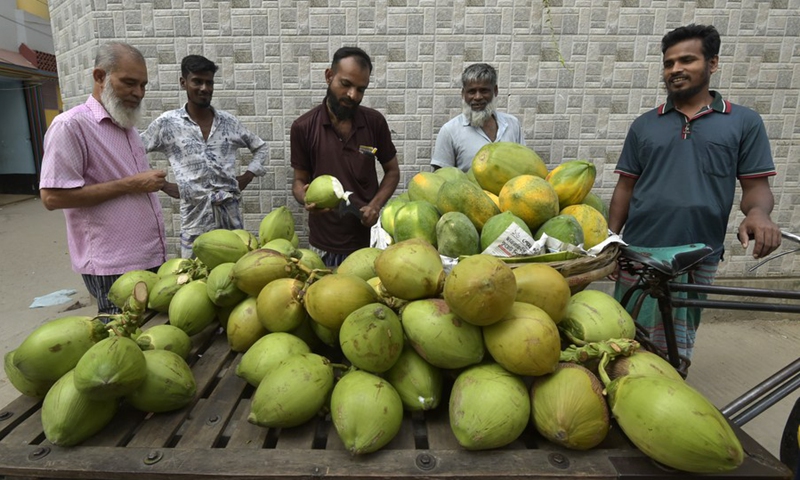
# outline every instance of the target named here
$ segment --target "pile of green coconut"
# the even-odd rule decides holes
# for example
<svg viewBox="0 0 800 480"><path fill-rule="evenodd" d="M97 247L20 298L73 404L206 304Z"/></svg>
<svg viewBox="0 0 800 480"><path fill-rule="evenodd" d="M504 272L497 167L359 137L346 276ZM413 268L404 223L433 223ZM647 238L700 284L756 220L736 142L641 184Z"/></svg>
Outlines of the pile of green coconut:
<svg viewBox="0 0 800 480"><path fill-rule="evenodd" d="M96 319L57 320L42 326L5 358L6 373L23 394L45 397L42 418L48 440L61 446L78 443L102 428L102 418L93 418L92 428L76 418L85 410L108 412L108 419L121 400L153 412L189 407L195 394L191 371L182 364L179 387L166 388L154 371L168 369L166 359L147 356L160 350L183 362L187 355L174 346L205 330L220 324L232 350L240 353L235 373L254 387L248 422L270 428L291 428L328 414L340 439L352 454L367 454L383 448L398 434L405 411L447 410L452 433L462 447L470 451L499 448L516 441L530 424L546 439L567 449L586 450L600 445L614 424L644 453L670 468L697 473L731 471L743 462L742 446L723 415L659 356L638 347L633 319L614 298L598 290L571 291L567 280L554 268L543 263L510 264L483 253L463 258L447 273L437 249L423 239L408 239L383 249L365 248L355 252L333 271L311 250L299 248L293 215L282 206L263 217L257 236L245 231L215 230L201 235L192 246L197 259L171 259L157 272L128 271L114 286L115 299L128 304L146 284L147 310L167 313L169 323L137 332L137 321L116 319L106 327ZM69 329L81 330L71 364L48 348ZM158 327L171 327L187 337L163 350L164 341L145 337ZM125 364L124 386L111 387L113 364ZM145 387L151 375L164 392ZM80 433L66 434L67 425Z"/></svg>

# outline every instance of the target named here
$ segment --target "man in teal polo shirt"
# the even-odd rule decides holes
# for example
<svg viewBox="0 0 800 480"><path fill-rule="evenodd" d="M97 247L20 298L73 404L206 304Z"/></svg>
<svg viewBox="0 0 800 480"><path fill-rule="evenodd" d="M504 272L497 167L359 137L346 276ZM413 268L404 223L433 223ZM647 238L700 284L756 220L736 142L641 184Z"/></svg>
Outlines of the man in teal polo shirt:
<svg viewBox="0 0 800 480"><path fill-rule="evenodd" d="M774 202L768 179L775 171L764 123L756 112L723 99L719 93L709 90L710 76L718 69L720 40L719 34L713 26L689 25L669 32L662 38L663 78L668 94L666 103L636 119L629 130L616 170L619 176L610 204L609 229L622 235L627 244L645 247L662 247L704 242L715 250L693 275L692 283L712 284L724 250L724 242L728 219L733 203L737 178L742 188L741 209L745 216L738 229L738 236L744 248L754 239L753 256L760 259L780 246L780 229L770 218ZM700 317L700 308L675 309L675 332L680 354L690 358ZM663 328L655 301L647 299L637 320L647 330L653 343L666 350ZM620 271L615 293L618 300L637 279Z"/></svg>

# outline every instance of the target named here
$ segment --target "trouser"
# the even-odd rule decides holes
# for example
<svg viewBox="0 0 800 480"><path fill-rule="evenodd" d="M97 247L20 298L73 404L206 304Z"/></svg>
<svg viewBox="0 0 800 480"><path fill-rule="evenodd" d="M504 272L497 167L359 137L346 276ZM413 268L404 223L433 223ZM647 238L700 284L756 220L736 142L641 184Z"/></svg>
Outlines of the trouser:
<svg viewBox="0 0 800 480"><path fill-rule="evenodd" d="M673 308L673 325L679 354L691 359L696 337L696 332L700 322L702 312L702 308L696 307ZM636 322L648 332L650 341L666 353L667 347L663 323L657 300L647 296L642 305ZM701 263L697 269L672 280L679 283L691 283L701 285L709 285L713 283L718 269L718 262L711 263ZM639 278L621 270L615 286L614 296L619 302L626 292L638 282ZM708 295L691 292L672 292L673 298L692 299L705 299ZM630 313L634 305L641 294L641 290L633 294L629 304L625 306Z"/></svg>
<svg viewBox="0 0 800 480"><path fill-rule="evenodd" d="M318 254L325 265L330 268L334 268L339 266L349 255L349 253L336 253L328 252L312 246L309 248L314 252Z"/></svg>
<svg viewBox="0 0 800 480"><path fill-rule="evenodd" d="M121 309L112 303L108 298L108 293L112 285L121 275L93 275L83 274L82 278L90 294L96 299L98 306L98 314L116 314L121 313Z"/></svg>

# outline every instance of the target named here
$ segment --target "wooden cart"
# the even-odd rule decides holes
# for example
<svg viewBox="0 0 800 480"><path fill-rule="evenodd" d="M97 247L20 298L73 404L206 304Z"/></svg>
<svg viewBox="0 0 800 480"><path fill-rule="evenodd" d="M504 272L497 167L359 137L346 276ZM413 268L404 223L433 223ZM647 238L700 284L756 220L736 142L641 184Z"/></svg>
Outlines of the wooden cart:
<svg viewBox="0 0 800 480"><path fill-rule="evenodd" d="M662 479L685 478L688 474L659 466L634 447L615 425L601 446L582 452L564 449L544 440L531 427L514 443L502 449L487 451L466 451L458 445L448 423L446 405L441 405L435 412L407 414L400 432L391 443L378 452L362 456L351 456L344 448L329 418L320 417L302 426L289 429L269 429L252 425L246 421L254 389L234 374L241 355L229 350L226 336L210 328L193 339L192 367L198 386L197 400L184 410L161 414L146 414L124 406L107 427L79 446L67 448L51 445L44 437L40 415L41 401L22 396L0 410L0 475L8 480L21 478L130 479L251 479L344 478L350 479L445 478L493 479L574 478L608 479L625 478ZM737 471L711 477L753 479L790 479L791 472L741 429L734 427L746 452L745 462ZM151 320L151 324L162 323L167 320L160 315Z"/></svg>

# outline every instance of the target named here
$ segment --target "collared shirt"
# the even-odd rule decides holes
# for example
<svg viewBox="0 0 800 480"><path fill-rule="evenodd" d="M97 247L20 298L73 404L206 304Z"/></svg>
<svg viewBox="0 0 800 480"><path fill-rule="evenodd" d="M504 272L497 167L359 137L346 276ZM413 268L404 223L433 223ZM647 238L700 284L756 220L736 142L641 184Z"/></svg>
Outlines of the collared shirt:
<svg viewBox="0 0 800 480"><path fill-rule="evenodd" d="M437 136L434 150L430 164L439 167L456 166L465 172L470 168L474 157L480 148L489 143L498 142L512 142L526 145L521 125L518 119L511 115L500 112L495 112L495 116L498 126L498 131L494 142L488 137L482 128L471 126L468 119L463 113L445 123L441 128Z"/></svg>
<svg viewBox="0 0 800 480"><path fill-rule="evenodd" d="M763 121L757 113L745 107L725 101L719 93L711 91L714 98L711 105L689 118L675 109L671 102L645 113L634 121L627 136L615 173L637 179L623 233L624 240L633 245L649 247L673 246L701 242L714 248L717 258L721 255L729 217L733 202L737 179L766 177L776 174Z"/></svg>
<svg viewBox="0 0 800 480"><path fill-rule="evenodd" d="M359 106L353 119L353 126L349 137L342 139L332 125L324 102L295 120L290 128L291 164L293 168L309 172L312 179L323 174L329 174L339 179L346 191L353 192L349 200L358 208L366 205L373 199L379 187L375 160L383 165L396 157L396 151L387 122L381 113L368 107ZM369 246L370 228L361 224L360 218L350 214L341 215L335 211L309 215L309 241L312 246L327 252L348 254L360 248Z"/></svg>
<svg viewBox="0 0 800 480"><path fill-rule="evenodd" d="M198 235L210 230L222 227L215 222L214 205L223 203L231 199L238 200L241 193L237 183L236 153L239 148L248 148L254 156L247 169L257 176L263 176L266 172L265 166L268 155L268 145L258 136L251 132L233 115L222 110L214 109L214 117L208 139L204 139L200 126L192 120L185 107L163 113L154 120L141 136L147 152L161 152L167 155L180 192L182 233L189 235ZM237 207L233 213L241 214Z"/></svg>
<svg viewBox="0 0 800 480"><path fill-rule="evenodd" d="M130 193L90 207L63 209L66 220L68 243L73 270L81 274L98 275L117 275L131 270L155 268L166 260L166 244L164 226L160 203L156 193L141 194ZM95 98L90 96L86 102L55 117L44 138L44 154L39 188L72 189L117 180L151 169L138 133L135 128L123 129L114 123L104 108Z"/></svg>

